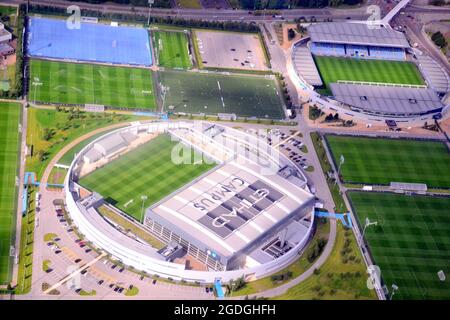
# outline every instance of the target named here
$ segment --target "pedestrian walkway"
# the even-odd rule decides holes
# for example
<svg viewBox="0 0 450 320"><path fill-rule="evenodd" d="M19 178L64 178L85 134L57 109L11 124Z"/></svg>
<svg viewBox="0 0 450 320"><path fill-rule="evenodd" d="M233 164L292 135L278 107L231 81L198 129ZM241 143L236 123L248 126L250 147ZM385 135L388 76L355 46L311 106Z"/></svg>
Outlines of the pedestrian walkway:
<svg viewBox="0 0 450 320"><path fill-rule="evenodd" d="M315 216L318 217L331 218L336 219L341 221L344 226L348 228L352 228L353 227L351 219L349 213L336 213L321 211L316 210L315 212Z"/></svg>

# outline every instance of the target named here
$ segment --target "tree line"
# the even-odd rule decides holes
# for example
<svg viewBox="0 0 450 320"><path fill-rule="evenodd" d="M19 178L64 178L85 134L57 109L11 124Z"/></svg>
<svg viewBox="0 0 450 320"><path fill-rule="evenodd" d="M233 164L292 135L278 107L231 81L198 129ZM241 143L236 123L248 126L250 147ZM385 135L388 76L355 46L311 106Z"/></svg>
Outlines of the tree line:
<svg viewBox="0 0 450 320"><path fill-rule="evenodd" d="M23 9L22 5L19 9L19 15L17 20L17 24L14 28L14 32L13 33L17 40L16 54L15 77L14 83L12 87L5 91L0 89L0 98L18 98L22 96L23 86L23 73L24 59L22 51L22 46L23 30L25 18L25 11Z"/></svg>
<svg viewBox="0 0 450 320"><path fill-rule="evenodd" d="M93 4L102 4L107 2L111 3L128 5L135 6L143 6L147 7L149 4L148 5L148 0L70 0L68 1L79 2L83 2ZM170 0L154 0L152 7L165 8L169 8L171 7Z"/></svg>
<svg viewBox="0 0 450 320"><path fill-rule="evenodd" d="M150 24L165 24L189 28L205 28L230 31L248 32L257 33L261 31L256 24L244 22L226 21L210 21L189 19L185 19L180 17L166 16L150 16ZM95 17L101 19L133 23L141 23L145 25L147 24L148 17L149 16L137 13L132 14L124 13L106 13L94 10L86 9L81 9L81 15L87 17ZM67 13L65 9L42 5L31 5L29 9L31 13L45 14L67 16Z"/></svg>
<svg viewBox="0 0 450 320"><path fill-rule="evenodd" d="M273 9L285 9L298 7L311 8L322 8L328 6L334 7L342 5L355 5L359 4L363 2L363 0L275 0L277 1L269 0L239 0L241 6L246 9L250 10Z"/></svg>

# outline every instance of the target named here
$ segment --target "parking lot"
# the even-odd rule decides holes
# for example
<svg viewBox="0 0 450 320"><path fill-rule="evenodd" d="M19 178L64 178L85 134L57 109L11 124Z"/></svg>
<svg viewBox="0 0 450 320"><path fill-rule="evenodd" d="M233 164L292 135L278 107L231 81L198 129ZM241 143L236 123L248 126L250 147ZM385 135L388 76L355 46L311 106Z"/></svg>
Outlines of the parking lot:
<svg viewBox="0 0 450 320"><path fill-rule="evenodd" d="M211 31L195 30L195 38L202 61L204 67L230 68L237 69L262 70L268 70L266 60L260 40L259 35L255 34L238 33L217 31Z"/></svg>
<svg viewBox="0 0 450 320"><path fill-rule="evenodd" d="M110 260L108 256L96 259L100 255L87 240L80 239L69 222L63 211L53 204L53 199L59 199L63 196L61 192L43 191L41 187L41 200L39 216L39 220L47 222L38 224L35 231L35 246L33 270L33 286L30 295L35 298L58 299L74 299L78 298L107 299L131 298L144 299L188 299L194 296L199 299L215 299L214 295L210 287L181 285L145 274L140 274L127 268L118 262ZM53 286L71 274L75 275L57 288L57 295L45 294L43 289ZM134 292L137 295L129 295Z"/></svg>

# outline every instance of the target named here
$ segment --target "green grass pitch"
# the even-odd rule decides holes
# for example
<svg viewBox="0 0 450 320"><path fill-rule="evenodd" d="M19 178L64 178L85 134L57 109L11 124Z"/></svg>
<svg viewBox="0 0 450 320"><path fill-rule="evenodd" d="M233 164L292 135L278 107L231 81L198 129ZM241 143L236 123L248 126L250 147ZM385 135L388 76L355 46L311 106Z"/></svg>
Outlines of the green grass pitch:
<svg viewBox="0 0 450 320"><path fill-rule="evenodd" d="M379 225L367 227L365 237L375 261L374 263L380 267L382 277L390 291L392 284L396 284L400 289L395 293L394 299L450 299L450 264L450 217L449 213L450 203L450 197L407 196L403 195L382 193L350 192L350 197L357 214L360 225L364 225L366 217L373 221L377 221ZM438 273L441 269L448 278L444 281L439 281Z"/></svg>
<svg viewBox="0 0 450 320"><path fill-rule="evenodd" d="M165 103L165 110L169 110L169 106L174 106L173 112L196 113L204 113L208 115L215 115L218 113L234 113L239 116L244 117L251 117L279 119L284 118L284 114L276 83L273 79L258 76L224 75L187 72L169 71L159 73L161 83L170 88Z"/></svg>
<svg viewBox="0 0 450 320"><path fill-rule="evenodd" d="M183 32L157 31L152 31L154 42L153 42L155 51L158 57L158 62L160 66L171 68L179 68L186 69L192 67L191 61L189 56L188 43L188 39L187 35Z"/></svg>
<svg viewBox="0 0 450 320"><path fill-rule="evenodd" d="M11 266L10 249L12 237L15 227L15 221L16 212L15 212L17 197L15 179L17 174L19 151L20 137L18 129L20 119L21 107L19 104L0 102L0 285L9 282L11 273Z"/></svg>
<svg viewBox="0 0 450 320"><path fill-rule="evenodd" d="M386 185L392 182L425 183L430 187L450 188L450 155L444 143L433 141L424 141L397 139L391 139L356 137L327 135L326 139L331 149L335 163L339 163L340 155L344 155L345 161L341 168L340 174L345 182L375 184L382 184Z"/></svg>
<svg viewBox="0 0 450 320"><path fill-rule="evenodd" d="M67 63L42 60L31 60L31 71L29 95L29 99L47 103L80 104L97 104L116 107L147 109L154 110L156 105L152 81L151 70L143 69L86 64Z"/></svg>
<svg viewBox="0 0 450 320"><path fill-rule="evenodd" d="M407 84L420 85L424 84L421 74L415 65L409 62L378 60L369 60L333 57L319 56L315 56L314 58L324 84L326 93L330 93L328 84L339 80L360 81L364 81L382 83Z"/></svg>
<svg viewBox="0 0 450 320"><path fill-rule="evenodd" d="M171 152L173 147L177 142L171 140L170 136L165 134L157 137L145 144L115 160L103 167L82 178L79 183L88 189L99 193L112 204L137 219L141 221L142 205L141 195L145 195L149 198L145 203L145 208L149 206L191 181L214 166L206 163L196 164L174 164L171 159Z"/></svg>

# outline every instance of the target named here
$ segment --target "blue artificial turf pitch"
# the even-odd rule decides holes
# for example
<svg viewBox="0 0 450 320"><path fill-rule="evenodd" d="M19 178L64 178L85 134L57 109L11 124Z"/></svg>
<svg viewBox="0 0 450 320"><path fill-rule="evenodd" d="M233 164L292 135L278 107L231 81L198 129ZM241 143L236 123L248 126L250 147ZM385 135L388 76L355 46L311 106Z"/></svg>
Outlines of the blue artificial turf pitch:
<svg viewBox="0 0 450 320"><path fill-rule="evenodd" d="M44 57L48 58L119 64L140 65L150 66L152 62L149 37L146 29L142 28L120 26L120 28L102 24L88 23L81 23L79 29L68 27L66 20L60 20L44 18L31 18L29 24L28 55L35 57Z"/></svg>

